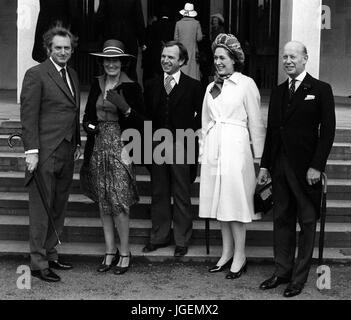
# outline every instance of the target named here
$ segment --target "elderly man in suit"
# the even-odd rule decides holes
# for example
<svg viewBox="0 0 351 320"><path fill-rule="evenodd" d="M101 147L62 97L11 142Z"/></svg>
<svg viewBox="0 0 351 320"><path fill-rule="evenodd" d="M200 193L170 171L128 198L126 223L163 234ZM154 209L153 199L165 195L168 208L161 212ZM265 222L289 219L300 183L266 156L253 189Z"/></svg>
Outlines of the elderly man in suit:
<svg viewBox="0 0 351 320"><path fill-rule="evenodd" d="M67 65L76 44L76 39L68 30L62 27L55 27L47 31L43 38L48 56L47 60L38 65L31 68L26 72L23 82L21 96L21 112L22 134L27 166L25 182L29 190L30 246L31 267L32 275L49 282L59 281L60 277L52 271L52 268L61 270L72 269L71 265L59 260L56 249L57 239L50 223L43 204L31 174L35 169L43 184L47 200L56 229L60 234L64 224L65 210L73 175L74 163L80 156L80 137L79 118L80 94L77 73Z"/></svg>
<svg viewBox="0 0 351 320"><path fill-rule="evenodd" d="M162 75L147 82L145 86L145 95L146 115L152 120L153 130L164 129L171 133L173 138L171 142L165 141L175 157L183 152L184 158L188 159L188 154L192 153L193 159L196 159L195 148L187 147L182 139L175 139L177 129L185 130L191 129L195 132L201 125L201 112L203 96L202 89L200 82L186 75L180 71L181 66L187 63L188 57L186 48L181 43L174 41L165 43L161 56ZM155 152L151 170L152 194L151 214L152 228L149 243L143 248L143 252L149 252L168 245L171 239L171 225L173 219L173 227L174 239L176 246L174 256L179 257L184 256L187 252L192 232L192 221L190 187L196 173L196 165L187 160L178 162L173 159L160 164L155 157ZM154 152L159 147L159 143L154 142ZM173 197L173 213L171 205L171 193Z"/></svg>
<svg viewBox="0 0 351 320"><path fill-rule="evenodd" d="M299 42L293 41L285 44L283 56L283 66L289 79L273 90L270 99L267 132L264 150L261 161L261 167L258 178L258 183L263 184L268 180L268 173L272 176L274 204L273 214L274 220L274 250L275 270L274 274L260 285L260 289L265 290L274 288L283 283L289 283L284 292L284 297L292 297L300 294L308 277L313 253L316 229L316 222L318 218L321 195L321 174L325 169L326 163L334 140L335 130L335 109L333 93L330 85L314 78L304 70L308 59L306 46ZM296 220L300 226L297 258L295 261L296 237Z"/></svg>

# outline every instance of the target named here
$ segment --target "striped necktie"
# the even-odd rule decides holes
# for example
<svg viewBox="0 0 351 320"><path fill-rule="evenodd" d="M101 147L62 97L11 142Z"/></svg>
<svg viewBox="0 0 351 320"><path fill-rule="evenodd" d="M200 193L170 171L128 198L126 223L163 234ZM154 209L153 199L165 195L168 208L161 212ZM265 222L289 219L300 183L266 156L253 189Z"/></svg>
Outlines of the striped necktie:
<svg viewBox="0 0 351 320"><path fill-rule="evenodd" d="M172 75L168 75L165 79L164 85L167 95L169 95L173 88L171 82L174 79Z"/></svg>

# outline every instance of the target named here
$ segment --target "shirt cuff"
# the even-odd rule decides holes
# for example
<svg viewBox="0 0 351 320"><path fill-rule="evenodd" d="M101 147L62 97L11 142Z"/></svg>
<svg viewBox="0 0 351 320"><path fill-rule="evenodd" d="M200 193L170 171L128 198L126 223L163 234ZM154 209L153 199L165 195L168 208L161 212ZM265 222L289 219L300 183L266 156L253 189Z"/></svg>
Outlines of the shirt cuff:
<svg viewBox="0 0 351 320"><path fill-rule="evenodd" d="M31 149L26 151L25 150L25 154L38 154L39 152L39 150L37 149Z"/></svg>
<svg viewBox="0 0 351 320"><path fill-rule="evenodd" d="M125 117L128 117L129 116L131 112L131 108L129 108L124 114Z"/></svg>

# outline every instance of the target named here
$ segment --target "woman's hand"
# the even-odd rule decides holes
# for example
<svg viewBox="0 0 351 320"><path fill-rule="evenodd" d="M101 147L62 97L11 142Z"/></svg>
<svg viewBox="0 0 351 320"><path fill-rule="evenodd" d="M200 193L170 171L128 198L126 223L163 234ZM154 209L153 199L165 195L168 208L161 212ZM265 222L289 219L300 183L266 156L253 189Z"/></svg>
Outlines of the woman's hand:
<svg viewBox="0 0 351 320"><path fill-rule="evenodd" d="M108 90L106 93L106 100L107 100L113 104L124 114L128 111L130 107L126 101L123 95L123 93L121 90L121 94L117 94L119 93L115 90Z"/></svg>
<svg viewBox="0 0 351 320"><path fill-rule="evenodd" d="M268 170L264 168L260 168L260 169L257 180L258 185L263 185L267 183L269 179L269 174Z"/></svg>

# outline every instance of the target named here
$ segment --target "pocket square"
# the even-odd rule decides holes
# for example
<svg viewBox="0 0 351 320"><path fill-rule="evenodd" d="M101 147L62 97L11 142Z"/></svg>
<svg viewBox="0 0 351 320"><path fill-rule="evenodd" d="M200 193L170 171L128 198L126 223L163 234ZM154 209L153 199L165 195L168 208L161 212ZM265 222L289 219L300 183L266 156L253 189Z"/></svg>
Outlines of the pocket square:
<svg viewBox="0 0 351 320"><path fill-rule="evenodd" d="M315 98L315 96L313 95L307 95L304 100L314 100Z"/></svg>

